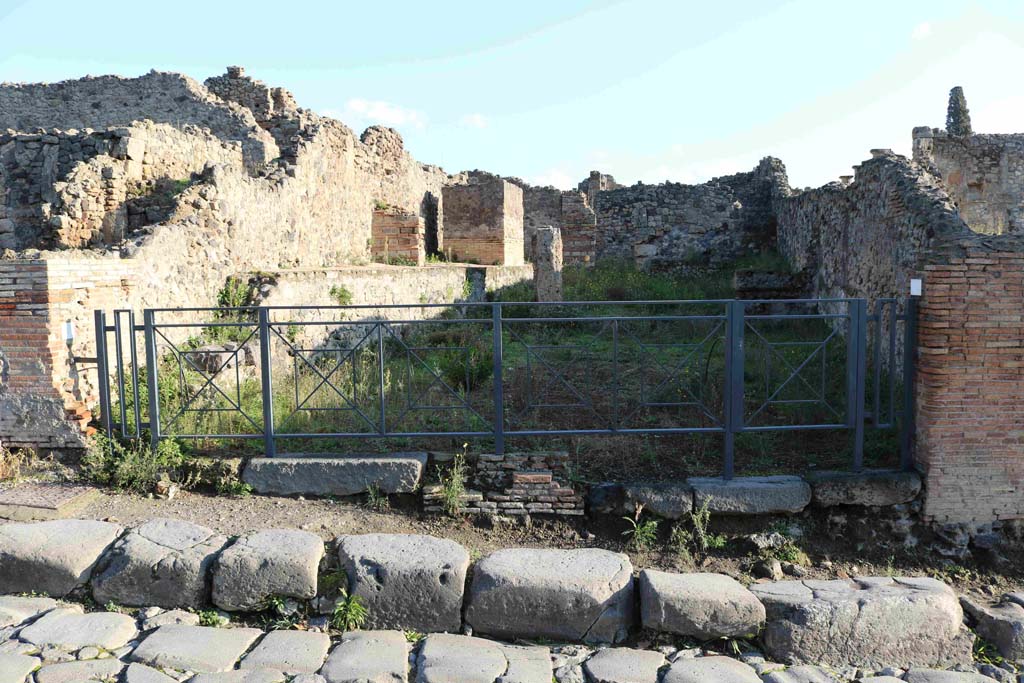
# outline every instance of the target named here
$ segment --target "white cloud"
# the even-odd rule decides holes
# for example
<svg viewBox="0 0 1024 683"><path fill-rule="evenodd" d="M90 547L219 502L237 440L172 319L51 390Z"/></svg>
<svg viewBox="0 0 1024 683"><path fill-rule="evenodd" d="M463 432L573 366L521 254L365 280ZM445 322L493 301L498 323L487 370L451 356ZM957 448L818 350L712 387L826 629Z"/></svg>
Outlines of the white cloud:
<svg viewBox="0 0 1024 683"><path fill-rule="evenodd" d="M488 119L483 114L477 113L470 113L461 117L459 122L462 127L482 129L488 127Z"/></svg>
<svg viewBox="0 0 1024 683"><path fill-rule="evenodd" d="M579 179L574 179L573 175L563 168L550 168L540 173L532 176L525 179L532 185L539 186L551 186L563 190L573 189L577 186Z"/></svg>
<svg viewBox="0 0 1024 683"><path fill-rule="evenodd" d="M913 28L911 35L912 40L922 40L930 36L932 33L933 28L931 23L927 21L920 23Z"/></svg>
<svg viewBox="0 0 1024 683"><path fill-rule="evenodd" d="M426 127L427 120L425 115L420 111L380 100L369 100L361 98L352 98L347 101L342 111L328 110L327 114L334 117L355 128L373 125L382 125L395 128L405 128L422 129Z"/></svg>

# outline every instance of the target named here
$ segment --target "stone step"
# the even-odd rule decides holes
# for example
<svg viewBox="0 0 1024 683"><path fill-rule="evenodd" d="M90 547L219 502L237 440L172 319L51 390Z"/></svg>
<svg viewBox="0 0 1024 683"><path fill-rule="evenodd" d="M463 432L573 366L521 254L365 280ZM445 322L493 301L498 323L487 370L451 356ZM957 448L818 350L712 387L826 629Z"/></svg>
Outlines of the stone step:
<svg viewBox="0 0 1024 683"><path fill-rule="evenodd" d="M259 493L289 495L349 496L364 493L374 485L379 492L386 494L414 492L421 481L428 457L426 451L384 454L289 454L271 458L254 458L249 461L241 477Z"/></svg>

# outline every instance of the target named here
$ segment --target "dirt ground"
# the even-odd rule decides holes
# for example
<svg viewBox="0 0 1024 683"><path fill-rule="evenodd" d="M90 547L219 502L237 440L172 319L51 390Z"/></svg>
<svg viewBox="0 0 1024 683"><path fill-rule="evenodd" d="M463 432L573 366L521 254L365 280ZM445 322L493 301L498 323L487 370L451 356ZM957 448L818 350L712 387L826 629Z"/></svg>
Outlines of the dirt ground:
<svg viewBox="0 0 1024 683"><path fill-rule="evenodd" d="M155 517L168 517L202 524L230 536L256 529L279 527L302 528L330 541L344 533L418 533L448 538L463 544L475 558L506 547L602 548L628 553L637 569L655 568L679 571L710 571L727 573L747 582L756 580L751 571L761 556L748 538L753 533L783 530L806 556L798 562L809 578L840 578L877 575L929 575L946 581L962 592L992 596L1024 587L1024 554L1021 541L1005 541L997 549L958 554L924 527L911 529L905 514L862 514L810 511L791 517L750 520L719 518L712 521L712 528L729 539L723 548L695 557L680 557L669 542L672 522L660 521L657 540L647 550L634 550L623 533L630 525L615 515L565 521L534 517L529 524L469 516L455 517L422 514L414 497L392 496L391 508L381 513L356 500L311 499L263 496L229 497L183 491L169 501L107 490L75 516L114 521L127 526Z"/></svg>

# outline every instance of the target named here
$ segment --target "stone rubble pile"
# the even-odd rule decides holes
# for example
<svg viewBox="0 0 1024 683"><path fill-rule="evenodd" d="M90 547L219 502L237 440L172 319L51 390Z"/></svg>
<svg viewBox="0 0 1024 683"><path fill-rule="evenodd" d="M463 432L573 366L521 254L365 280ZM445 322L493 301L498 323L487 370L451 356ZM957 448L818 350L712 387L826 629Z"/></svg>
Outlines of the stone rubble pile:
<svg viewBox="0 0 1024 683"><path fill-rule="evenodd" d="M972 654L974 636L965 625L965 610L979 631L1013 661L1023 660L1024 596L1015 592L994 605L957 597L949 587L935 579L873 577L837 580L770 581L746 587L729 576L707 573L680 574L644 569L637 578L628 556L600 549L503 549L471 564L468 551L452 541L425 536L377 534L341 536L335 546L340 584L328 589L320 575L332 563L319 536L292 529L261 530L228 540L192 523L156 519L127 530L110 523L69 520L0 526L0 593L46 592L55 597L0 597L0 681L43 683L114 680L135 683L190 681L194 683L355 683L364 681L602 683L845 683L854 679L878 683L965 683L991 681L1022 683L1010 669L984 664L975 670ZM331 641L325 616L310 620L310 631L244 628L200 626L196 610L213 605L227 611L256 612L278 601L308 601L321 612L330 612L336 588L360 597L368 612L364 631L346 633ZM637 649L614 645L628 642L641 628L716 647ZM53 598L91 596L98 602L143 608L136 617L114 611L89 613ZM723 641L758 640L761 651L723 657ZM524 640L566 644L555 647L522 644Z"/></svg>

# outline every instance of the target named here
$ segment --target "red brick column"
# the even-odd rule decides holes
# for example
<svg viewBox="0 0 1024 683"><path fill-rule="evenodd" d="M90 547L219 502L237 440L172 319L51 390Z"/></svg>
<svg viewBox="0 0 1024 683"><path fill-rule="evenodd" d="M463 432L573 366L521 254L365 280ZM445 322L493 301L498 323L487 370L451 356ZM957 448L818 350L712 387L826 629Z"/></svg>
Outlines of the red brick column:
<svg viewBox="0 0 1024 683"><path fill-rule="evenodd" d="M1024 517L1024 254L971 249L963 256L923 267L923 296L920 302L916 399L917 438L916 459L924 473L926 489L924 515L934 521L979 523Z"/></svg>

